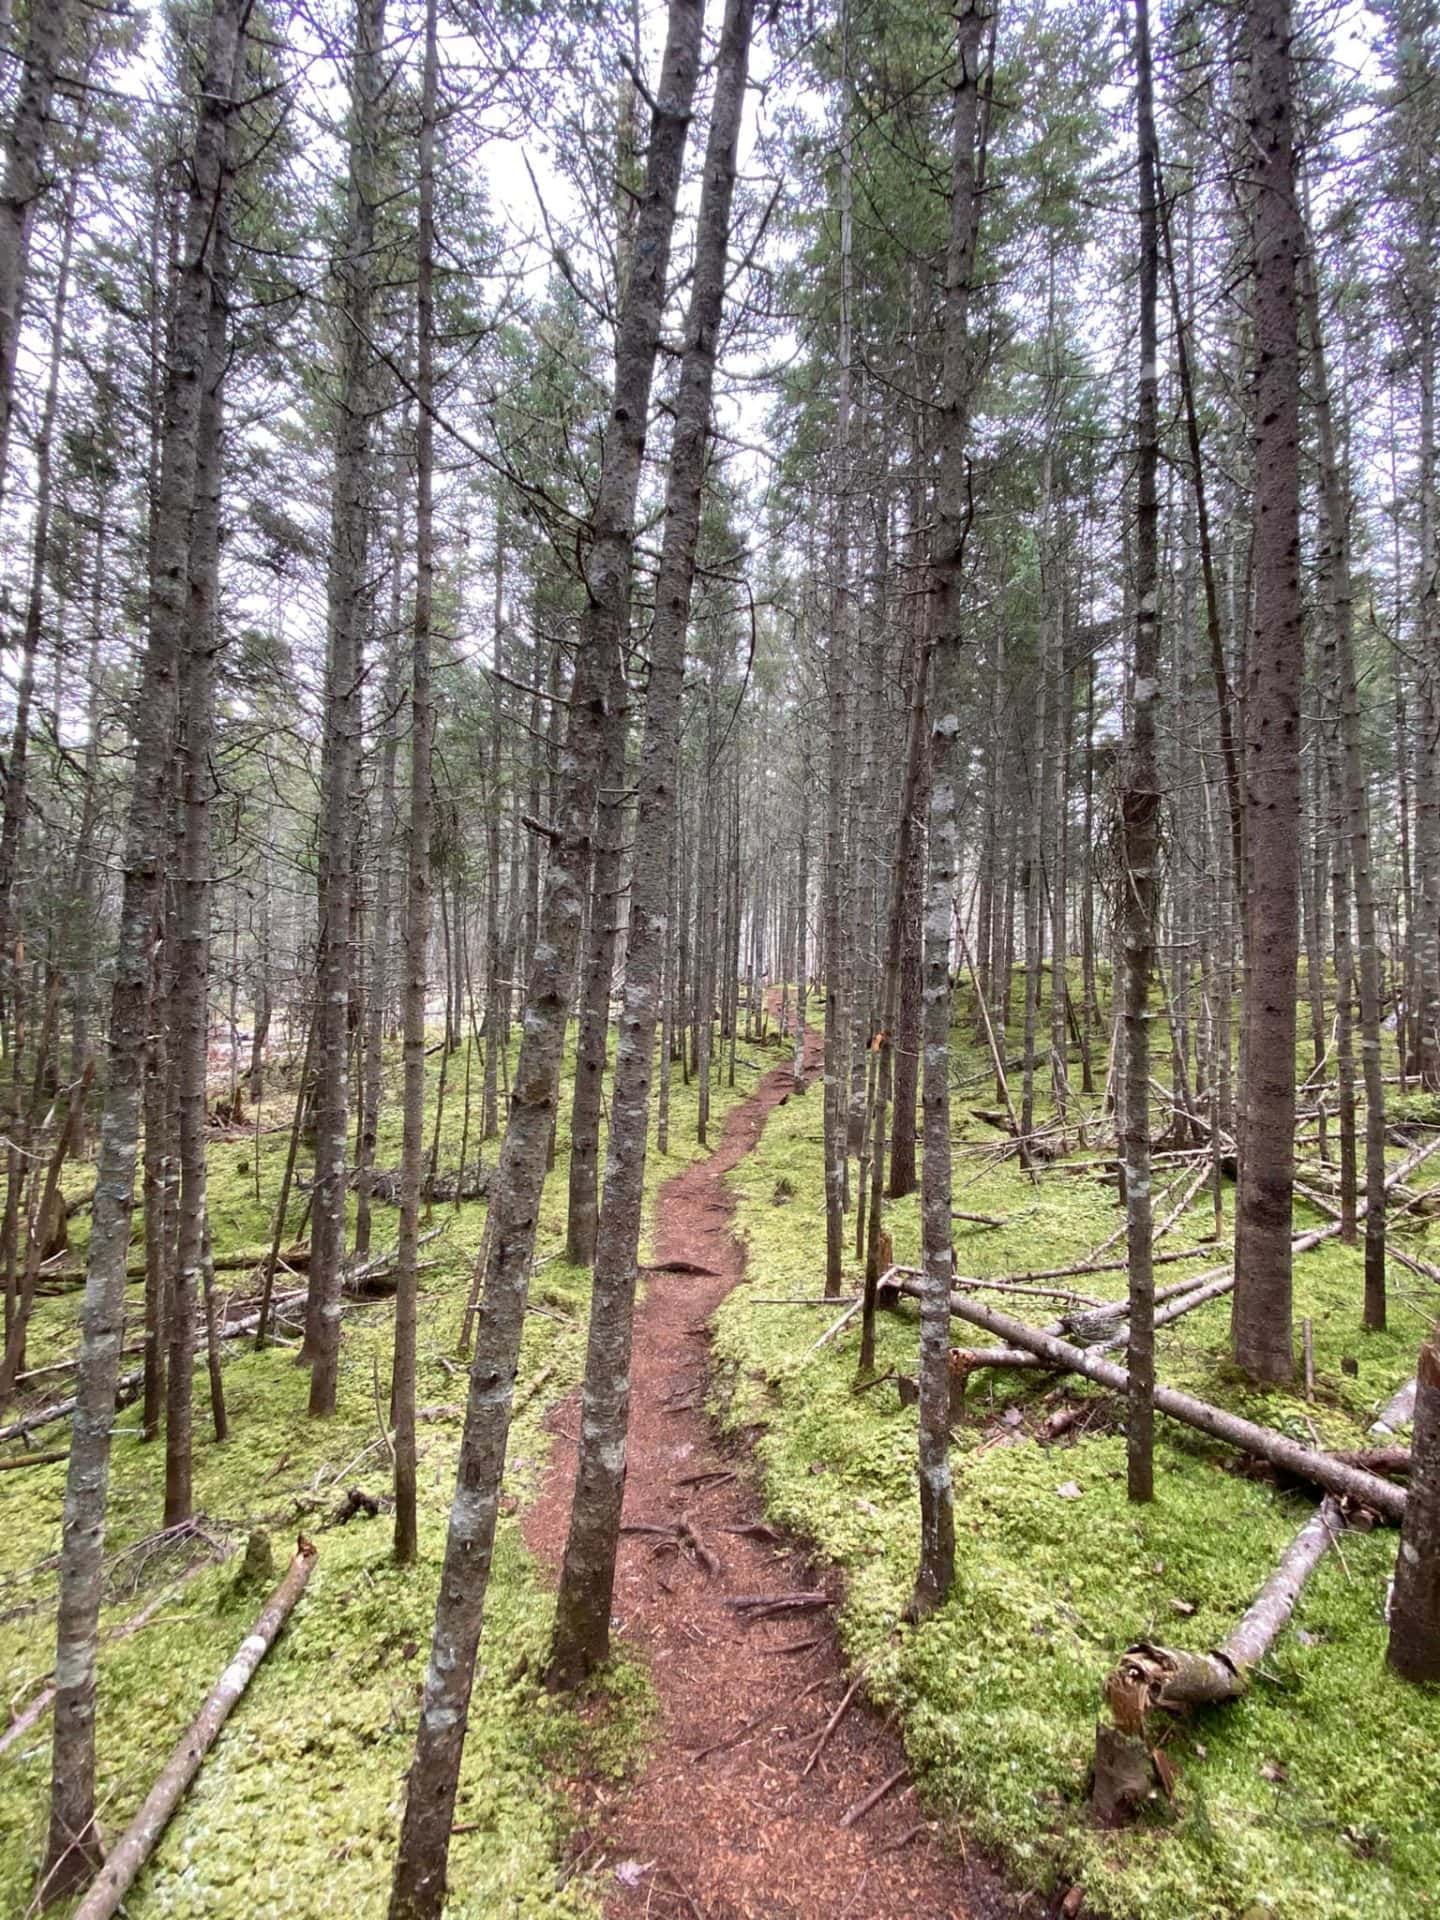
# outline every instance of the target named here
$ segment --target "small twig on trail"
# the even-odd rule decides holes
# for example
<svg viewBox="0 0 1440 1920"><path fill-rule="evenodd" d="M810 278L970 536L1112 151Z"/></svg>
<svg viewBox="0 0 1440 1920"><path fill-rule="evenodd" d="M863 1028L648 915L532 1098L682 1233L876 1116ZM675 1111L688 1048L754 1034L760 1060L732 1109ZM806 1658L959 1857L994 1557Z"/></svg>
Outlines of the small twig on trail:
<svg viewBox="0 0 1440 1920"><path fill-rule="evenodd" d="M880 1850L885 1853L898 1852L921 1834L928 1834L931 1830L929 1821L920 1820L910 1827L897 1839Z"/></svg>
<svg viewBox="0 0 1440 1920"><path fill-rule="evenodd" d="M673 1273L713 1278L721 1277L718 1270L706 1265L682 1258L644 1263L639 1263L639 1270L643 1273Z"/></svg>
<svg viewBox="0 0 1440 1920"><path fill-rule="evenodd" d="M814 1610L832 1606L834 1602L833 1597L821 1591L767 1595L727 1596L726 1604L737 1612L748 1623L786 1612Z"/></svg>
<svg viewBox="0 0 1440 1920"><path fill-rule="evenodd" d="M703 1471L681 1477L673 1483L678 1487L698 1487L708 1483L715 1485L735 1480L737 1476L733 1470L717 1470Z"/></svg>
<svg viewBox="0 0 1440 1920"><path fill-rule="evenodd" d="M745 1525L726 1527L721 1531L737 1536L752 1538L764 1544L782 1545L783 1536L773 1527L765 1523L750 1523Z"/></svg>
<svg viewBox="0 0 1440 1920"><path fill-rule="evenodd" d="M689 1545L696 1559L709 1577L718 1576L721 1570L719 1559L705 1543L688 1515L683 1515L675 1530L679 1541Z"/></svg>
<svg viewBox="0 0 1440 1920"><path fill-rule="evenodd" d="M802 1770L802 1777L807 1776L814 1768L820 1756L847 1712L863 1680L865 1671L862 1665L856 1673L826 1725Z"/></svg>
<svg viewBox="0 0 1440 1920"><path fill-rule="evenodd" d="M684 1900L695 1920L705 1920L705 1916L692 1897L670 1868L663 1868L662 1871L667 1879L671 1882L680 1898Z"/></svg>
<svg viewBox="0 0 1440 1920"><path fill-rule="evenodd" d="M813 1636L777 1646L757 1649L762 1654L768 1656L788 1655L805 1651L821 1644L823 1636Z"/></svg>
<svg viewBox="0 0 1440 1920"><path fill-rule="evenodd" d="M840 1824L844 1828L851 1828L867 1815L875 1806L895 1788L908 1781L910 1776L908 1767L902 1767L891 1775L842 1816Z"/></svg>
<svg viewBox="0 0 1440 1920"><path fill-rule="evenodd" d="M723 1751L728 1751L750 1736L766 1717L763 1711L749 1722L737 1733L715 1742L691 1754L691 1763L697 1765L712 1754Z"/></svg>

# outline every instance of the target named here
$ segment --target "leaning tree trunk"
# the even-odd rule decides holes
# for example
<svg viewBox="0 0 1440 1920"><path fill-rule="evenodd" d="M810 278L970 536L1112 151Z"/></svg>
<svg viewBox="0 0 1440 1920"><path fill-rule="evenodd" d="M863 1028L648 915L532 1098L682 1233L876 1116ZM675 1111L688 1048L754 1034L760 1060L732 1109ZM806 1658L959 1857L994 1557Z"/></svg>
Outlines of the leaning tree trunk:
<svg viewBox="0 0 1440 1920"><path fill-rule="evenodd" d="M1236 1273L1231 1332L1236 1362L1256 1380L1286 1382L1293 1376L1291 1242L1300 835L1300 701L1303 673L1300 579L1297 264L1304 245L1295 193L1291 100L1291 24L1289 0L1248 0L1247 29L1251 44L1249 138L1255 194L1253 311L1256 373L1254 464L1254 612L1248 659L1245 719L1246 919L1244 1004L1246 1108L1236 1207Z"/></svg>
<svg viewBox="0 0 1440 1920"><path fill-rule="evenodd" d="M697 241L667 484L665 530L659 571L635 831L635 854L623 1004L616 1057L605 1189L597 1242L575 1491L560 1583L550 1675L555 1683L573 1686L606 1657L624 1490L636 1261L642 1217L651 1081L663 973L686 638L699 537L715 364L722 312L738 139L745 95L754 0L728 0L720 42L697 228Z"/></svg>
<svg viewBox="0 0 1440 1920"><path fill-rule="evenodd" d="M605 718L603 692L613 682L608 664L624 643L628 620L635 510L665 294L670 243L700 52L702 10L698 0L671 0L667 38L655 107L634 267L627 285L617 342L614 391L587 570L589 596L570 698L538 940L531 970L520 1055L491 1208L488 1265L429 1665L390 1901L391 1920L431 1920L443 1907L450 1834L492 1552L540 1196L556 1107L559 1067L574 982Z"/></svg>
<svg viewBox="0 0 1440 1920"><path fill-rule="evenodd" d="M960 736L968 688L964 665L963 564L968 518L967 446L976 372L969 322L983 186L984 157L980 75L989 9L986 0L971 0L959 17L952 125L952 183L943 316L942 398L938 424L939 469L930 571L933 585L934 682L931 705L930 847L925 918L922 1211L926 1265L919 1377L919 1474L921 1551L908 1615L919 1620L944 1600L953 1585L955 1556L952 1477L949 1461L949 1289L952 1267L950 1115L951 929L959 844L958 800L965 756Z"/></svg>
<svg viewBox="0 0 1440 1920"><path fill-rule="evenodd" d="M189 523L194 503L200 402L207 352L217 216L226 191L225 151L242 10L240 0L213 0L191 166L184 250L169 346L147 639L135 719L135 761L126 838L119 936L112 980L107 1086L88 1257L75 1408L62 1526L52 1776L47 1882L56 1893L89 1877L100 1852L94 1825L96 1660L110 1447L124 1321L126 1252L130 1235L152 938L170 825L162 801L188 595Z"/></svg>
<svg viewBox="0 0 1440 1920"><path fill-rule="evenodd" d="M321 838L316 1046L316 1149L312 1236L304 1351L311 1364L310 1414L323 1417L335 1411L339 1365L342 1265L345 1246L354 784L361 722L361 676L366 585L366 515L373 395L371 334L374 299L378 145L385 80L383 64L386 0L357 0L351 80L352 114L348 222L340 268L340 387L337 404L331 547L327 585L328 624L320 831Z"/></svg>

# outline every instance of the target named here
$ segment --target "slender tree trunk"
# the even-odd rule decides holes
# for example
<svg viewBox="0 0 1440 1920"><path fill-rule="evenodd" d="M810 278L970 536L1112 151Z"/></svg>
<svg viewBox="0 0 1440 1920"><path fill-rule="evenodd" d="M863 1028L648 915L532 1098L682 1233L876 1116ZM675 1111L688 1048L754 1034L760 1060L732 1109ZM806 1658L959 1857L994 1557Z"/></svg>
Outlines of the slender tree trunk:
<svg viewBox="0 0 1440 1920"><path fill-rule="evenodd" d="M617 336L615 383L587 569L588 596L560 764L541 928L530 976L521 1052L491 1208L490 1252L432 1645L390 1903L391 1920L430 1920L444 1905L449 1840L490 1566L541 1187L555 1112L561 1051L573 989L605 719L604 692L627 630L635 511L666 286L671 235L700 53L702 13L698 0L670 0L667 40L655 102L636 248Z"/></svg>
<svg viewBox="0 0 1440 1920"><path fill-rule="evenodd" d="M436 0L426 0L419 156L419 211L417 257L416 588L412 642L410 789L405 921L404 1085L395 1339L392 1392L395 1433L395 1559L403 1566L417 1557L416 1414L417 1255L422 1180L425 1080L425 1023L430 906L431 779L433 710L429 686L434 566L433 477L435 167L438 72ZM456 1191L464 1178L463 1154Z"/></svg>
<svg viewBox="0 0 1440 1920"><path fill-rule="evenodd" d="M1135 0L1135 53L1138 89L1140 244L1139 387L1137 429L1136 605L1130 733L1121 803L1123 826L1123 888L1120 936L1124 962L1123 1011L1125 1070L1122 1136L1128 1277L1127 1485L1131 1501L1153 1499L1154 1294L1150 1141L1150 977L1154 960L1160 796L1155 733L1160 689L1159 572L1158 528L1159 388L1157 312L1158 236L1155 127L1148 0Z"/></svg>
<svg viewBox="0 0 1440 1920"><path fill-rule="evenodd" d="M673 832L685 647L695 566L740 124L745 95L754 0L728 0L717 56L715 85L697 225L697 241L669 469L635 831L635 854L623 1006L617 1047L604 1200L597 1242L575 1491L557 1602L555 1638L549 1673L552 1684L574 1685L606 1657L624 1488L636 1261L642 1216L651 1083L667 929L669 858Z"/></svg>
<svg viewBox="0 0 1440 1920"><path fill-rule="evenodd" d="M206 356L217 216L224 198L226 138L241 13L240 0L213 0L191 168L184 254L168 359L148 631L136 716L135 766L126 839L120 929L111 993L109 1067L88 1260L77 1385L62 1530L47 1884L57 1894L83 1882L98 1861L94 1823L96 1661L111 1431L124 1322L125 1267L132 1205L152 940L169 827L162 800L187 599L189 518L194 503L199 412Z"/></svg>
<svg viewBox="0 0 1440 1920"><path fill-rule="evenodd" d="M215 658L222 641L218 605L224 390L228 343L225 224L222 210L215 240L207 355L197 434L195 501L190 540L189 603L181 698L179 775L176 785L181 817L181 850L176 902L176 963L171 1005L178 1099L179 1191L176 1255L169 1298L164 1525L170 1529L192 1517L192 1419L195 1308L204 1259L206 1216L206 1097L212 881L210 800Z"/></svg>
<svg viewBox="0 0 1440 1920"><path fill-rule="evenodd" d="M1357 933L1361 1065L1365 1102L1365 1268L1363 1325L1369 1330L1382 1330L1386 1322L1385 1242L1386 1107L1381 1049L1381 962L1362 723L1354 644L1354 590L1350 567L1348 487L1333 419L1313 259L1306 264L1303 282L1308 324L1321 475L1323 526L1330 557L1326 576L1331 598L1330 615L1335 639L1339 705L1340 767Z"/></svg>
<svg viewBox="0 0 1440 1920"><path fill-rule="evenodd" d="M930 845L925 924L923 1221L925 1254L919 1381L919 1472L921 1549L908 1616L919 1620L945 1599L954 1582L955 1542L949 1444L949 1297L952 1261L949 1059L951 1011L950 963L953 896L959 844L958 806L962 718L971 691L964 668L963 562L968 515L967 442L976 372L970 335L970 304L983 189L984 162L980 78L988 14L985 0L973 0L957 15L958 35L952 118L952 183L943 316L942 396L938 424L939 471L931 562L934 674L931 708Z"/></svg>
<svg viewBox="0 0 1440 1920"><path fill-rule="evenodd" d="M366 526L373 382L371 334L376 268L374 256L386 0L357 0L351 76L352 137L350 146L347 227L338 271L341 329L330 556L327 585L328 634L322 774L316 1078L316 1159L305 1346L312 1367L309 1406L312 1416L327 1416L335 1411L339 1369L342 1264L345 1253L354 786L361 722L361 679L366 581Z"/></svg>

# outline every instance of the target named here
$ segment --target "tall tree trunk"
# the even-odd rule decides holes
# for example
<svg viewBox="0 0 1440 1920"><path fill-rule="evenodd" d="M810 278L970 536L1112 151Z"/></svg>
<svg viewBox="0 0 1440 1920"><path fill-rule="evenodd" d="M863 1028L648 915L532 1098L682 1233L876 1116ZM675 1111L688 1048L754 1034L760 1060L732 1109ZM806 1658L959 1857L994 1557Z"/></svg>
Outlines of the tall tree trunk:
<svg viewBox="0 0 1440 1920"><path fill-rule="evenodd" d="M391 1920L431 1920L443 1907L449 1842L491 1558L541 1189L555 1112L559 1067L574 980L605 720L603 695L628 628L635 510L665 294L672 229L700 53L702 10L698 0L670 0L666 46L655 102L636 248L617 335L614 390L586 574L588 593L560 767L541 927L531 971L520 1057L491 1207L490 1252L432 1645L390 1901Z"/></svg>
<svg viewBox="0 0 1440 1920"><path fill-rule="evenodd" d="M1150 1139L1150 977L1154 960L1160 796L1156 749L1156 714L1160 691L1159 566L1158 534L1159 384L1157 311L1158 235L1155 126L1148 0L1135 0L1135 47L1139 160L1140 293L1139 338L1140 362L1137 426L1136 608L1130 728L1121 801L1123 840L1121 930L1125 1064L1122 1139L1126 1225L1129 1329L1127 1419L1127 1483L1130 1500L1144 1502L1153 1498L1154 1295Z"/></svg>
<svg viewBox="0 0 1440 1920"><path fill-rule="evenodd" d="M1245 1130L1236 1205L1236 1276L1232 1323L1235 1360L1254 1379L1285 1382L1293 1376L1291 1243L1300 833L1300 696L1304 670L1300 594L1297 263L1304 246L1295 191L1291 98L1291 24L1289 0L1248 0L1246 19L1251 58L1251 94L1247 117L1254 188L1255 437L1254 442L1254 616L1248 657L1245 720L1246 823Z"/></svg>
<svg viewBox="0 0 1440 1920"><path fill-rule="evenodd" d="M622 663L619 683L607 691L607 732L598 799L594 857L592 862L588 939L583 970L571 1119L571 1153L569 1165L566 1258L572 1264L589 1267L594 1259L598 1219L600 1122L608 1045L610 1000L615 966L625 821L626 750L628 730L628 694Z"/></svg>
<svg viewBox="0 0 1440 1920"><path fill-rule="evenodd" d="M954 1580L955 1544L949 1445L949 1291L953 1265L949 1071L951 1006L950 965L953 894L959 842L958 805L962 716L970 691L964 669L963 564L968 517L967 444L976 371L970 334L970 306L983 188L984 156L979 75L988 18L986 0L973 0L959 13L952 127L952 185L944 296L942 396L938 422L939 471L931 562L934 674L931 708L930 846L925 925L924 1147L922 1189L925 1270L919 1377L919 1474L921 1548L909 1616L919 1620L947 1597Z"/></svg>
<svg viewBox="0 0 1440 1920"><path fill-rule="evenodd" d="M433 715L430 687L434 556L433 481L435 165L438 77L437 0L426 0L419 154L419 207L417 257L416 586L412 642L410 783L405 922L404 1080L395 1339L392 1392L395 1433L395 1558L400 1565L412 1564L417 1555L416 1420L417 1255L422 1184L425 1084L425 1023L430 912L431 795ZM463 1153L456 1192L464 1182Z"/></svg>
<svg viewBox="0 0 1440 1920"><path fill-rule="evenodd" d="M1312 370L1311 386L1316 412L1324 539L1329 552L1326 575L1335 645L1339 703L1340 767L1356 920L1361 1064L1365 1103L1365 1271L1363 1325L1369 1330L1382 1330L1386 1322L1385 1244L1386 1107L1381 1048L1382 997L1380 947L1361 712L1354 643L1354 596L1349 547L1349 490L1333 418L1314 263L1308 258L1303 281Z"/></svg>
<svg viewBox="0 0 1440 1920"><path fill-rule="evenodd" d="M342 1263L345 1250L354 785L361 723L361 678L366 590L366 530L373 386L371 333L376 267L374 256L386 0L357 0L351 76L351 116L347 226L338 273L341 335L327 607L328 633L321 791L321 837L316 1055L316 1159L305 1346L312 1368L308 1409L316 1417L335 1411L339 1368Z"/></svg>
<svg viewBox="0 0 1440 1920"><path fill-rule="evenodd" d="M754 0L728 0L717 56L715 86L697 222L697 239L668 477L635 833L635 858L623 1004L617 1049L604 1197L596 1253L575 1492L560 1582L550 1677L553 1684L574 1685L606 1657L625 1478L633 1314L655 1041L667 923L668 866L673 827L685 647L697 550L715 363L720 330L738 138L746 86Z"/></svg>
<svg viewBox="0 0 1440 1920"><path fill-rule="evenodd" d="M198 425L194 514L191 526L186 654L181 671L180 754L176 791L181 817L181 848L176 897L176 962L170 1014L176 1052L179 1163L178 1238L169 1299L164 1526L174 1528L192 1517L192 1416L195 1309L204 1260L206 1217L206 1097L212 879L210 798L215 656L222 642L218 603L224 392L228 339L226 228L222 209L215 239L212 298L208 318L208 349Z"/></svg>
<svg viewBox="0 0 1440 1920"><path fill-rule="evenodd" d="M152 939L170 825L161 801L171 738L176 676L185 627L189 570L189 518L194 505L199 411L207 351L216 229L227 184L224 158L243 0L213 0L190 178L184 254L168 358L147 641L136 709L134 773L126 838L120 929L111 992L109 1066L88 1259L74 1419L62 1527L47 1882L57 1894L86 1879L99 1859L94 1823L96 1662L111 1432L124 1321L125 1271L134 1180Z"/></svg>

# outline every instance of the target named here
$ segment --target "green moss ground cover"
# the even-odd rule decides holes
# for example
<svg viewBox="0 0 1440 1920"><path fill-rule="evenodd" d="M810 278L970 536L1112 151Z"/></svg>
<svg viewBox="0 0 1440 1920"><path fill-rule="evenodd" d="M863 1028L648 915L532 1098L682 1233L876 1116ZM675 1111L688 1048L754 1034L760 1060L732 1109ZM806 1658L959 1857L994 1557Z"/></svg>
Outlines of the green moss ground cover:
<svg viewBox="0 0 1440 1920"><path fill-rule="evenodd" d="M254 1355L248 1341L227 1344L224 1376L233 1438L222 1448L211 1442L203 1368L196 1372L195 1510L212 1536L239 1545L253 1526L269 1529L280 1567L302 1527L321 1548L309 1586L126 1905L131 1916L366 1916L384 1912L455 1471L465 1379L454 1353L485 1206L435 1206L448 1231L424 1250L419 1355L420 1440L421 1565L402 1572L391 1565L389 1516L326 1527L346 1488L385 1493L390 1465L378 1437L375 1395L388 1393L393 1303L382 1301L346 1312L339 1414L325 1423L306 1418L308 1377L285 1348ZM588 1275L552 1256L563 1241L567 1170L566 1087L556 1167L545 1188L532 1299L549 1312L528 1317L517 1403L545 1367L552 1371L516 1420L490 1594L451 1860L455 1915L566 1916L599 1912L594 1888L582 1877L562 1885L566 1776L622 1773L642 1744L649 1711L648 1680L634 1663L618 1662L600 1691L577 1706L549 1700L535 1680L549 1633L551 1598L522 1541L518 1512L544 1460L543 1407L577 1383L583 1364ZM123 1827L258 1610L264 1590L236 1590L239 1556L182 1581L196 1543L155 1549L164 1462L159 1445L142 1445L133 1409L121 1415L113 1457L105 1628L116 1628L159 1599L153 1623L103 1651L98 1729L100 1818L110 1834ZM20 1707L53 1661L55 1569L64 1466L56 1463L0 1478L0 1690ZM43 1848L50 1748L49 1715L0 1760L0 1915L24 1913ZM265 1243L287 1143L284 1131L260 1137L262 1201L255 1201L253 1138L215 1144L209 1188L216 1253ZM650 1156L649 1193L694 1155L695 1092L675 1075L669 1157ZM79 1294L40 1305L29 1364L74 1352ZM459 1158L463 1054L451 1058L440 1168ZM399 1163L398 1067L376 1158L382 1167ZM737 1091L712 1090L714 1128L756 1077L742 1067ZM376 1209L373 1246L394 1244L396 1210ZM278 1095L263 1117L278 1123L289 1103ZM142 1289L129 1292L138 1328Z"/></svg>
<svg viewBox="0 0 1440 1920"><path fill-rule="evenodd" d="M1156 1503L1138 1510L1126 1502L1123 1436L1101 1419L1081 1439L1042 1447L1033 1435L1047 1407L1098 1390L1001 1374L972 1380L968 1420L955 1436L959 1578L952 1599L918 1630L901 1624L917 1556L916 1417L888 1384L855 1396L855 1333L804 1360L827 1319L817 1311L757 1304L757 1297L820 1293L824 1277L820 1089L773 1112L757 1150L732 1173L750 1276L717 1315L718 1399L731 1426L754 1426L770 1512L847 1569L843 1632L850 1660L867 1662L871 1696L897 1711L926 1801L999 1855L1020 1882L1045 1890L1080 1881L1094 1910L1121 1920L1206 1920L1267 1914L1279 1920L1403 1920L1440 1911L1440 1698L1402 1685L1383 1667L1385 1590L1395 1551L1394 1532L1349 1536L1311 1578L1295 1618L1245 1700L1176 1725L1167 1747L1179 1770L1175 1806L1132 1832L1101 1835L1087 1827L1083 1803L1102 1678L1126 1643L1143 1637L1202 1648L1217 1641L1252 1598L1311 1505L1239 1474L1226 1452L1163 1420L1158 1428ZM1360 1333L1361 1254L1332 1243L1296 1260L1296 1314L1314 1320L1318 1398L1247 1389L1225 1364L1229 1301L1217 1300L1159 1335L1160 1376L1308 1441L1356 1446L1379 1406L1408 1374L1435 1296L1394 1267L1390 1333ZM1032 1183L1015 1165L959 1154L955 1206L1007 1216L1004 1232L956 1232L959 1268L982 1278L1082 1258L1120 1223L1113 1187L1054 1171ZM914 1372L917 1344L915 1310L881 1316L877 1368ZM917 1197L890 1210L897 1260L914 1261L921 1249ZM1195 1245L1211 1223L1208 1202L1175 1227L1168 1245ZM957 1148L999 1137L956 1103ZM996 1304L1038 1324L1054 1316L1045 1301L999 1298ZM1069 1283L1097 1296L1123 1293L1121 1273ZM1213 1255L1161 1272L1166 1280L1214 1263ZM978 1066L958 1033L958 1074Z"/></svg>

